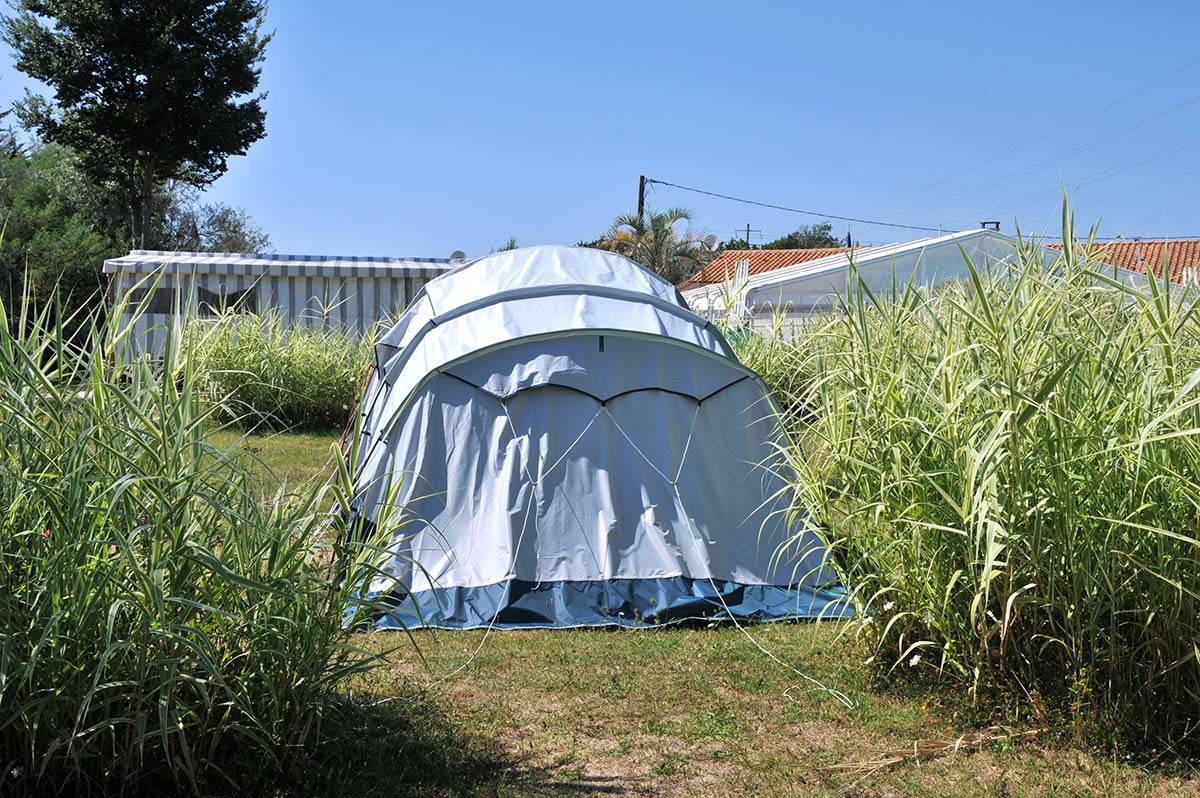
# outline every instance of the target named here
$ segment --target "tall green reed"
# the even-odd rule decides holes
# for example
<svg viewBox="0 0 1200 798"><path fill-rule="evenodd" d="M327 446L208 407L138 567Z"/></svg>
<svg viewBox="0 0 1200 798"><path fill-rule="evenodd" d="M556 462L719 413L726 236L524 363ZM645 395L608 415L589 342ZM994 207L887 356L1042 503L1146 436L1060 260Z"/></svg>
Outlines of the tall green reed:
<svg viewBox="0 0 1200 798"><path fill-rule="evenodd" d="M201 377L200 386L207 399L222 408L223 417L245 425L264 425L277 428L336 428L345 423L373 354L373 337L317 320L314 326L288 325L276 310L260 314L229 312L216 319L193 322L188 329L197 341L193 358Z"/></svg>
<svg viewBox="0 0 1200 798"><path fill-rule="evenodd" d="M11 320L0 307L0 600L0 793L158 794L166 792L239 793L284 780L303 765L303 754L316 740L346 678L372 666L376 660L348 644L353 621L378 609L360 600L380 558L376 540L351 545L330 525L330 506L346 508L349 473L345 463L327 487L313 485L263 500L241 456L211 443L216 407L201 404L202 380L193 357L204 341L172 335L161 363L127 355L126 323L141 309L120 307L103 329L91 329L92 347L74 347L63 336L63 324L48 311Z"/></svg>
<svg viewBox="0 0 1200 798"><path fill-rule="evenodd" d="M813 327L793 348L792 368L814 376L810 386L788 399L811 410L794 419L795 437L787 452L802 501L831 542L861 609L862 626L877 645L876 661L888 679L924 673L962 683L978 702L1036 713L1069 713L1079 734L1104 745L1195 744L1200 716L1200 334L1194 295L1155 280L1138 289L1119 284L1093 256L1094 246L1071 240L1071 216L1064 211L1064 252L1050 265L1035 242L1020 241L1010 267L994 269L964 257L969 279L930 293L910 287L878 298L861 286L846 301L845 311Z"/></svg>

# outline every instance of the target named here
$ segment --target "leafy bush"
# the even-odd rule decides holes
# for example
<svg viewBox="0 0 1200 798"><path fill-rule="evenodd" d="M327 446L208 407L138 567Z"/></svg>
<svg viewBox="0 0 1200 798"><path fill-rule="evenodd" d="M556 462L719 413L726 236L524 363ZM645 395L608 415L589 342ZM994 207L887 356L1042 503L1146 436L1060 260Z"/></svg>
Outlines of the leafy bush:
<svg viewBox="0 0 1200 798"><path fill-rule="evenodd" d="M795 346L800 366L815 378L792 403L808 405L790 452L802 499L831 539L862 608L863 626L878 644L877 663L887 677L930 675L962 682L978 702L997 701L1036 713L1066 711L1089 740L1113 747L1152 740L1196 744L1200 710L1200 368L1196 299L1155 283L1141 291L1114 285L1068 238L1065 253L1048 269L1028 242L1019 246L1016 267L1002 275L979 274L928 297L912 290L891 302L851 296L847 313L828 318Z"/></svg>
<svg viewBox="0 0 1200 798"><path fill-rule="evenodd" d="M365 562L373 548L335 541L326 527L331 502L345 503L349 481L345 467L334 484L264 501L236 452L223 451L209 442L212 420L199 404L200 374L171 346L160 369L141 360L125 366L112 349L121 342L114 330L92 331L92 339L111 341L104 351L76 351L63 343L60 323L37 317L11 326L0 309L0 618L0 794L160 794L167 791L241 793L254 781L274 781L292 772L316 737L344 678L373 664L349 646L342 614L371 610L353 598L372 572Z"/></svg>
<svg viewBox="0 0 1200 798"><path fill-rule="evenodd" d="M224 418L279 428L332 428L344 425L374 353L370 337L361 338L333 326L305 327L286 325L276 312L263 315L231 313L212 321L195 322L190 330L200 341L196 350L196 366L202 376L202 389L208 402L220 407Z"/></svg>

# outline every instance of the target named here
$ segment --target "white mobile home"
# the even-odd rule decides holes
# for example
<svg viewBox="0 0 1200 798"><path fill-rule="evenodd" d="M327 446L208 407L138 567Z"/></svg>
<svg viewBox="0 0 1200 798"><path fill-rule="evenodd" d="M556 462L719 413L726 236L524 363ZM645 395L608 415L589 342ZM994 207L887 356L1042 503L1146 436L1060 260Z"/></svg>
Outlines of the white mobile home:
<svg viewBox="0 0 1200 798"><path fill-rule="evenodd" d="M398 316L427 282L459 265L464 259L403 258L176 252L134 250L127 255L105 261L103 270L109 277L110 301L144 302L145 312L135 323L133 339L136 350L160 355L169 329L188 319L214 315L227 309L279 313L287 324L306 326L335 326L362 334Z"/></svg>

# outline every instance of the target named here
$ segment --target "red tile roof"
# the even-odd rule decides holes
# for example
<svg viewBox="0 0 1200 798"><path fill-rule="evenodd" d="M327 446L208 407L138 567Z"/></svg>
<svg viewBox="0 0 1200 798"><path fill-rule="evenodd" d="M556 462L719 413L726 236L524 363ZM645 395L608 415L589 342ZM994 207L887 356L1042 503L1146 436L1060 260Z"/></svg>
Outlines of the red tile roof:
<svg viewBox="0 0 1200 798"><path fill-rule="evenodd" d="M1200 269L1200 239L1180 239L1176 240L1127 240L1107 242L1096 242L1093 246L1093 255L1103 263L1142 273L1149 271L1161 278L1164 260L1169 268L1171 281L1183 284L1186 271ZM1049 244L1054 248L1061 248L1061 244Z"/></svg>
<svg viewBox="0 0 1200 798"><path fill-rule="evenodd" d="M834 247L833 248L797 249L727 250L723 252L703 269L678 286L681 291L722 282L733 277L736 262L745 259L749 260L749 274L754 275L797 264L812 261L832 255L850 251L848 247Z"/></svg>

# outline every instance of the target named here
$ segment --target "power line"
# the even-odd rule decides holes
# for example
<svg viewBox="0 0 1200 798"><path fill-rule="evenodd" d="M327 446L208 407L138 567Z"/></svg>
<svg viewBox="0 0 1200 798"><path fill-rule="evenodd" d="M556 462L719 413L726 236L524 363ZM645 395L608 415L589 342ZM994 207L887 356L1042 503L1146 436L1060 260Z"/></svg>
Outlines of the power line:
<svg viewBox="0 0 1200 798"><path fill-rule="evenodd" d="M1038 162L1033 165L985 182L964 190L943 197L941 202L923 207L917 213L930 213L956 203L964 198L979 195L993 188L1011 183L1057 162L1094 148L1177 111L1187 106L1200 102L1199 94L1163 110L1141 119L1115 132L1071 149L1066 152Z"/></svg>
<svg viewBox="0 0 1200 798"><path fill-rule="evenodd" d="M1138 236L1143 243L1161 241L1200 240L1200 233L1190 235L1168 235ZM854 246L870 247L896 244L896 240L863 240L855 239ZM717 233L731 233L738 238L745 233L744 227L740 229L726 224L711 228ZM1098 242L1128 241L1133 242L1134 236L1129 235L1115 235L1111 236L1097 236L1093 239ZM784 232L763 232L758 236L763 242L782 238L794 231ZM1051 240L1062 240L1062 235L1036 234L1025 233L1023 237L1028 239ZM1079 240L1085 240L1087 235L1075 236Z"/></svg>
<svg viewBox="0 0 1200 798"><path fill-rule="evenodd" d="M1200 172L1200 167L1199 167L1141 186L1091 203L1093 205L1106 202L1161 185L1165 183L1180 179Z"/></svg>
<svg viewBox="0 0 1200 798"><path fill-rule="evenodd" d="M1077 182L1077 187L1091 186L1141 167L1152 162L1200 144L1200 137L1194 137L1153 151L1086 176ZM1031 204L1061 196L1061 189L1050 192L1041 192L1006 204L1007 210L1002 211L998 210L989 211L986 216L1011 214Z"/></svg>
<svg viewBox="0 0 1200 798"><path fill-rule="evenodd" d="M1152 188L1187 177L1200 172L1200 166L1157 181L1142 185L1133 189L1079 206L1091 208L1104 203ZM1172 240L1200 238L1200 236L1179 236L1165 237L1147 237L1142 240ZM1054 236L1043 236L1050 238L1061 238Z"/></svg>
<svg viewBox="0 0 1200 798"><path fill-rule="evenodd" d="M1119 236L1096 237L1092 240L1099 242L1123 242L1132 243L1136 242L1144 244L1150 243L1200 239L1200 235L1160 236ZM1059 235L1040 235L1036 236L1025 236L1029 238L1062 240L1063 236ZM1087 235L1074 236L1075 240L1082 242L1087 240Z"/></svg>
<svg viewBox="0 0 1200 798"><path fill-rule="evenodd" d="M745 228L724 224L705 228L717 235L730 234L740 240L744 238ZM797 230L781 230L771 232L763 231L758 233L754 236L764 243L769 243L792 234ZM863 245L881 242L861 241ZM844 240L844 236L835 236L839 241ZM855 239L856 245L860 241Z"/></svg>
<svg viewBox="0 0 1200 798"><path fill-rule="evenodd" d="M977 169L995 162L1089 119L1179 74L1200 64L1199 58L1106 104L1048 132L982 161L976 163L948 176L894 199L872 205L870 209L886 206L924 192Z"/></svg>
<svg viewBox="0 0 1200 798"><path fill-rule="evenodd" d="M816 217L863 224L941 233L945 232L944 228L940 228L905 224L878 221L799 209L781 205L751 200L681 185L657 179L647 178L646 183L672 187L680 190L709 196L739 203Z"/></svg>

